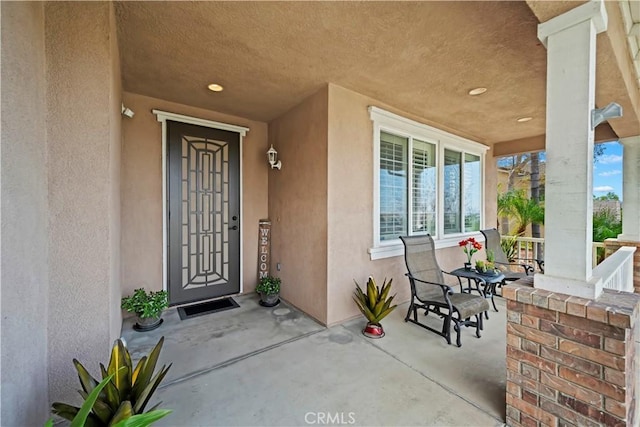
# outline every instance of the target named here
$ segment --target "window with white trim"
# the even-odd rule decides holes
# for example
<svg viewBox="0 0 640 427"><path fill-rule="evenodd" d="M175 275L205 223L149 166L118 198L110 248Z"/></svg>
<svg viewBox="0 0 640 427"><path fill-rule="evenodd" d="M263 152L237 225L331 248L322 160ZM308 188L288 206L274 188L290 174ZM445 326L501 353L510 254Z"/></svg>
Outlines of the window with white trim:
<svg viewBox="0 0 640 427"><path fill-rule="evenodd" d="M370 106L370 116L374 125L374 245L369 251L372 259L402 255L402 245L398 236L407 235L431 234L439 247L454 246L462 235L478 232L483 224L483 163L486 146Z"/></svg>

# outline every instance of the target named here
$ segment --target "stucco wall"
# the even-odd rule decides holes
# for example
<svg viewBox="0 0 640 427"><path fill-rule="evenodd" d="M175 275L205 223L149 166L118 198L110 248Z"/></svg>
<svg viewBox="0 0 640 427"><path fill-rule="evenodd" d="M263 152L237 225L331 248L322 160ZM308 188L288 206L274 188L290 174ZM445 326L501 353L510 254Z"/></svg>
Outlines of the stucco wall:
<svg viewBox="0 0 640 427"><path fill-rule="evenodd" d="M257 282L258 220L267 217L268 168L266 159L267 143L267 127L265 123L125 92L124 104L135 112L134 118L123 120L122 181L122 238L121 242L123 282L123 294L128 294L139 287L156 290L162 289L162 127L151 109L157 109L169 112L242 126L250 128L243 140L243 255L243 270L244 292L252 292Z"/></svg>
<svg viewBox="0 0 640 427"><path fill-rule="evenodd" d="M269 213L272 224L272 244L271 273L282 278L282 297L323 323L327 321L327 131L328 89L325 87L269 124L269 141L278 152L283 164L282 169L269 171ZM276 263L281 263L281 271L275 271Z"/></svg>
<svg viewBox="0 0 640 427"><path fill-rule="evenodd" d="M2 47L1 60L2 65L1 183L1 295L1 403L0 426L42 425L48 414L47 341L48 260L47 247L47 177L46 166L47 152L45 118L45 94L44 3L26 2L2 2L0 7Z"/></svg>
<svg viewBox="0 0 640 427"><path fill-rule="evenodd" d="M368 106L374 105L408 118L437 127L442 127L398 110L373 99L335 85L330 84L328 110L329 119L328 134L328 310L327 324L333 324L360 314L351 297L354 287L353 279L362 285L371 274L380 284L384 278L394 278L392 293L397 293L396 301L400 302L408 300L410 293L409 283L405 276L406 268L402 256L371 261L367 251L373 243L373 125L369 117ZM440 266L445 270L457 269L464 261L464 255L457 246L439 250L437 255ZM485 221L489 224L495 224L495 209L486 208L495 202L495 189L489 189L485 194ZM486 158L487 171L489 175L493 173L493 159L488 154ZM495 178L488 176L485 184L495 186Z"/></svg>
<svg viewBox="0 0 640 427"><path fill-rule="evenodd" d="M47 75L47 115L49 218L49 305L48 322L50 399L78 403L76 374L71 358L78 358L95 376L99 372L98 363L107 361L112 340L118 337L121 320L118 306L120 294L119 259L119 215L118 211L120 115L116 108L120 100L120 93L113 5L109 2L50 2L45 5L45 28Z"/></svg>
<svg viewBox="0 0 640 427"><path fill-rule="evenodd" d="M122 79L120 69L120 63L115 14L114 12L109 12L109 31L111 70L110 75L111 79L110 96L110 123L111 127L109 153L109 169L110 189L109 200L110 222L109 232L110 258L110 302L109 307L111 311L110 316L110 337L120 337L122 321L122 312L120 308L122 293L121 285L122 281L120 240L121 240L121 150L123 137L121 124L123 119L121 115L122 95Z"/></svg>

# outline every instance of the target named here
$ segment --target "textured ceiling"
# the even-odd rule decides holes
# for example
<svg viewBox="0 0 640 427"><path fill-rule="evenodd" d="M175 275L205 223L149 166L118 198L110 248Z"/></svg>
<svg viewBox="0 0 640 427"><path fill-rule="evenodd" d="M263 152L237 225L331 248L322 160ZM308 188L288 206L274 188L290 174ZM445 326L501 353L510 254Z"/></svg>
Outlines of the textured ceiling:
<svg viewBox="0 0 640 427"><path fill-rule="evenodd" d="M526 2L479 2L118 2L116 8L124 90L268 122L277 117L329 82L350 89L487 143L515 140L545 134L545 112L546 51L536 37L538 19ZM597 93L605 104L625 91L623 82L613 82ZM477 86L488 87L487 93L473 98L466 93ZM213 94L205 88L211 82L223 84L225 91ZM517 123L515 119L521 116L534 116L531 122Z"/></svg>

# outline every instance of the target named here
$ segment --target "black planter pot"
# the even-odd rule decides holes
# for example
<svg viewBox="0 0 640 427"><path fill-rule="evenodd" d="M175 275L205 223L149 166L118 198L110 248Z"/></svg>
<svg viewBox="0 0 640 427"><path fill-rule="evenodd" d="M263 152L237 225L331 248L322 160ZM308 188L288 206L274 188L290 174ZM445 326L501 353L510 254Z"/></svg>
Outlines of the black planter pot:
<svg viewBox="0 0 640 427"><path fill-rule="evenodd" d="M274 294L266 294L260 293L261 299L259 303L261 306L268 307L273 307L279 304L280 302L278 293Z"/></svg>
<svg viewBox="0 0 640 427"><path fill-rule="evenodd" d="M142 318L138 316L137 319L137 323L133 326L134 330L142 332L147 331L153 330L157 328L163 323L163 319L158 316L151 318Z"/></svg>

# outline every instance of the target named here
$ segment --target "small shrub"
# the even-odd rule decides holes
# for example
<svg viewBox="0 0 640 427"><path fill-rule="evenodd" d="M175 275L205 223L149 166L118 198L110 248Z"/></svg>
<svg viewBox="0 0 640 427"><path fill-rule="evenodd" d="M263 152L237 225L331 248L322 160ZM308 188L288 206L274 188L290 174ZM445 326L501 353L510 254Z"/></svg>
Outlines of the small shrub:
<svg viewBox="0 0 640 427"><path fill-rule="evenodd" d="M128 312L135 313L141 318L150 318L159 317L163 310L168 307L168 297L166 291L151 292L147 293L144 289L140 288L135 290L133 295L122 298L121 308L128 311Z"/></svg>
<svg viewBox="0 0 640 427"><path fill-rule="evenodd" d="M272 295L280 293L281 279L273 276L266 276L268 277L261 278L256 288L256 292L266 295Z"/></svg>

